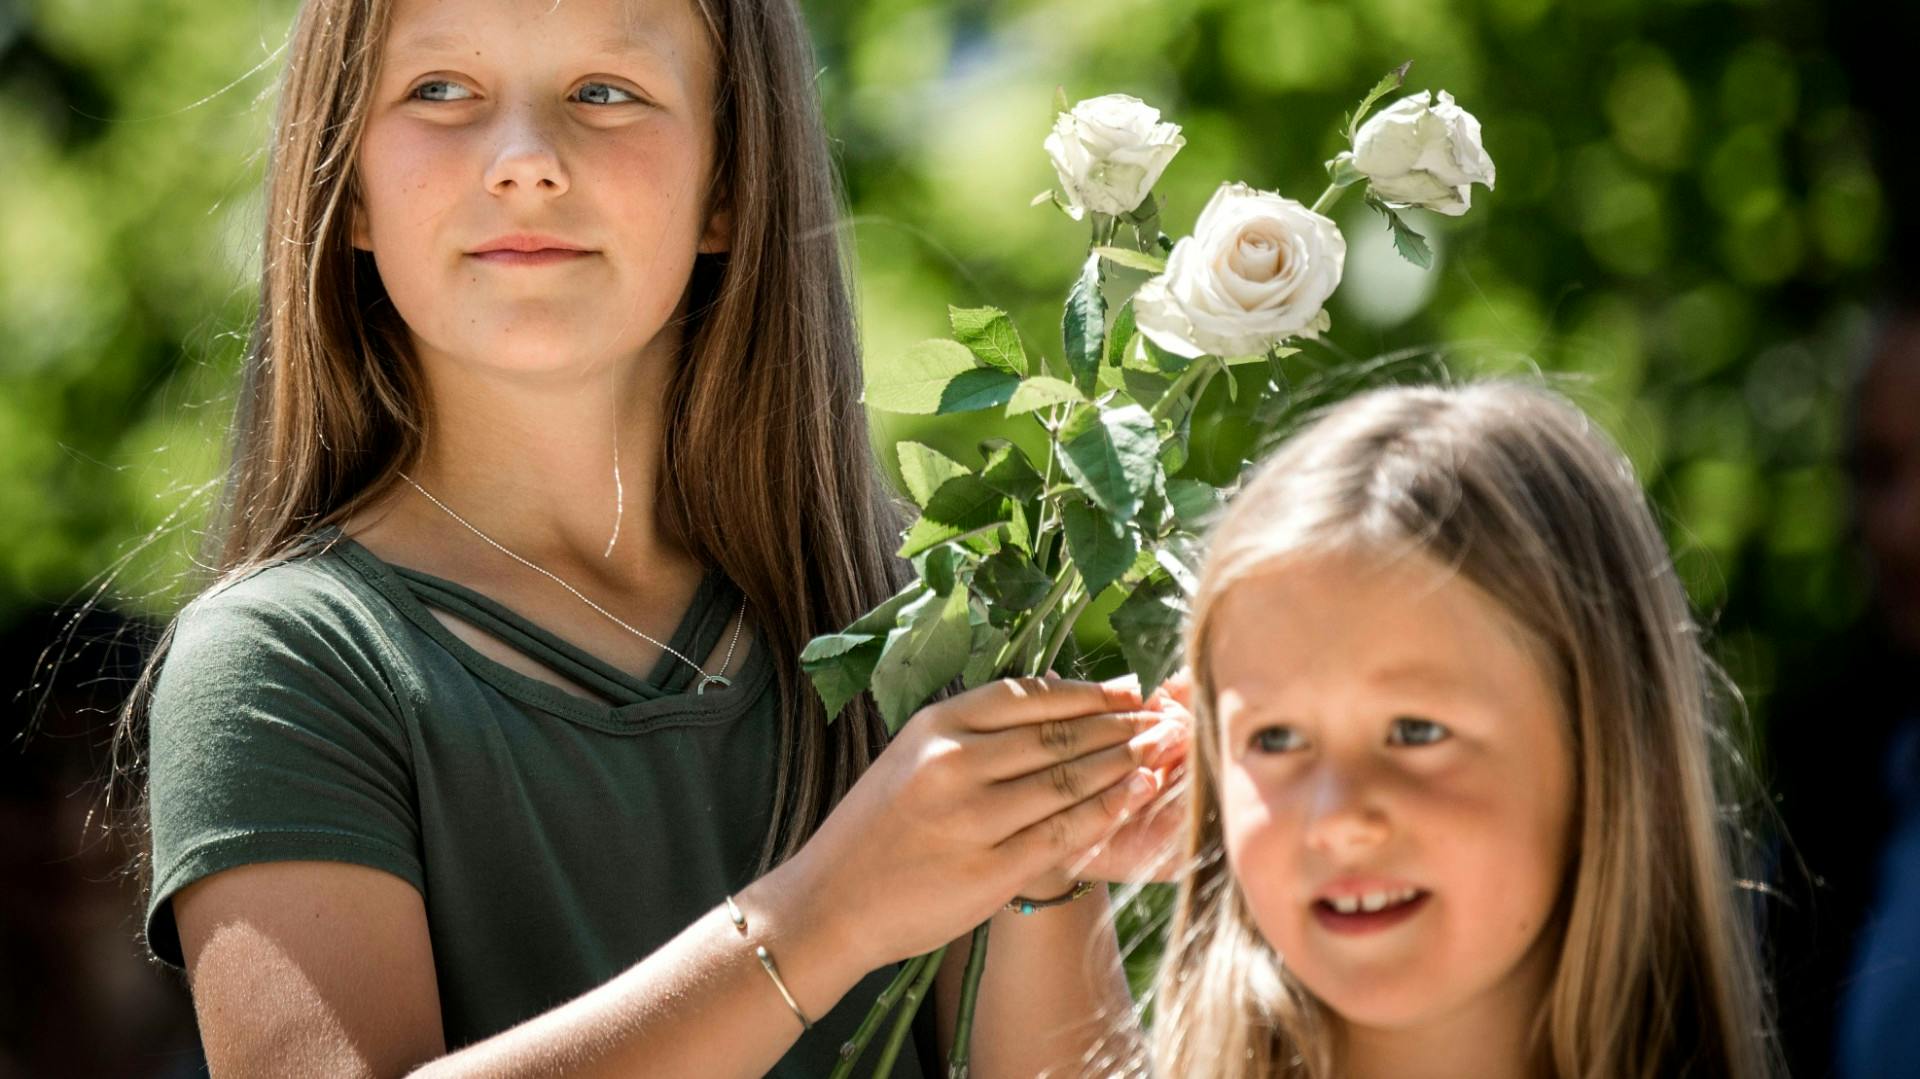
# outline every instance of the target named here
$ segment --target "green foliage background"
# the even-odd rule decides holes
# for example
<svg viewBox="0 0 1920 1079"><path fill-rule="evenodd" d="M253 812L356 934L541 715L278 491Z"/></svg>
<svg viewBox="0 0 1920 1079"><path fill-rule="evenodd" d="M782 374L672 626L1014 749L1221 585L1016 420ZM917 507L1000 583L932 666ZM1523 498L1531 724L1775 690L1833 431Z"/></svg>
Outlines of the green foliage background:
<svg viewBox="0 0 1920 1079"><path fill-rule="evenodd" d="M1396 355L1405 374L1547 369L1627 447L1663 512L1690 591L1715 624L1716 648L1762 715L1780 660L1858 615L1864 592L1846 546L1845 379L1865 332L1864 292L1885 249L1886 194L1869 160L1857 89L1827 44L1820 5L1739 0L1017 0L807 2L823 68L818 79L850 195L847 243L857 254L860 309L870 364L946 331L946 305L1005 307L1030 343L1057 356L1059 307L1084 252L1085 227L1028 200L1054 182L1042 145L1057 85L1073 100L1116 91L1143 97L1184 128L1189 143L1162 180L1166 231L1182 236L1219 182L1238 179L1309 202L1322 189L1340 115L1387 69L1412 58L1409 88L1446 89L1480 118L1500 179L1463 221L1412 214L1437 251L1431 274L1405 265L1357 196L1335 210L1352 248L1324 361ZM0 13L0 432L0 620L74 598L125 557L113 603L160 614L177 602L219 454L259 265L262 150L292 4L168 0L29 0ZM968 460L978 439L1016 429L980 415L925 421L875 414L880 446L914 436ZM1097 604L1080 635L1095 670L1116 660Z"/></svg>

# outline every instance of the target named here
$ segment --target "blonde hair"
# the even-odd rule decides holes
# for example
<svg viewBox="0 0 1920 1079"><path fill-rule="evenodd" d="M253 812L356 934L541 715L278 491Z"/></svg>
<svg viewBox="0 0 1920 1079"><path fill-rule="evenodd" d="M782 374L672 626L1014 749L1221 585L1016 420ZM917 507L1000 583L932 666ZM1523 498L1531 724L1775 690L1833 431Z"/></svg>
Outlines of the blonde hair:
<svg viewBox="0 0 1920 1079"><path fill-rule="evenodd" d="M724 202L733 212L728 251L698 256L687 287L681 354L666 394L659 510L665 529L742 588L766 652L789 660L776 665L783 703L772 816L760 850L762 869L796 852L885 745L885 728L870 700L857 698L832 725L794 660L812 636L838 630L890 596L904 582L905 568L891 553L899 523L869 444L847 251L838 244L844 204L820 110L811 40L793 0L687 0L706 25L715 63L715 152L706 213ZM351 208L359 180L355 166L393 7L392 0L305 0L293 26L264 182L266 229L258 311L248 341L222 493L205 546L214 585L298 552L319 526L344 521L388 490L421 451L427 423L422 375L370 254L351 245ZM167 627L115 728L113 788L132 787L131 805L107 807L141 851L148 817L141 783L142 705L172 636ZM150 866L133 867L144 886Z"/></svg>
<svg viewBox="0 0 1920 1079"><path fill-rule="evenodd" d="M1539 1070L1570 1079L1694 1074L1745 1077L1778 1074L1751 914L1737 888L1733 844L1716 812L1739 764L1716 773L1713 745L1722 740L1714 672L1660 530L1625 457L1579 410L1551 391L1505 381L1464 386L1378 389L1340 404L1293 438L1255 472L1216 528L1186 634L1198 721L1188 765L1191 795L1181 883L1156 988L1150 1050L1155 1074L1172 1077L1331 1076L1339 1065L1330 1014L1291 975L1258 932L1223 852L1209 639L1221 598L1236 582L1298 555L1356 550L1383 556L1423 553L1490 594L1542 644L1572 719L1576 777L1573 854L1552 932L1559 935L1553 979L1533 1030Z"/></svg>

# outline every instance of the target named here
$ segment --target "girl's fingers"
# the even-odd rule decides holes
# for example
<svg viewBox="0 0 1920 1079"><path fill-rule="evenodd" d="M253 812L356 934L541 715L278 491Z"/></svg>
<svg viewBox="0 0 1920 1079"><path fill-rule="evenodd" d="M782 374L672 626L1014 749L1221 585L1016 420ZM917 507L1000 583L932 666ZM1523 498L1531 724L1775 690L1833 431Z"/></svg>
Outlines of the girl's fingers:
<svg viewBox="0 0 1920 1079"><path fill-rule="evenodd" d="M1139 742L1157 727L1164 725L1163 716L1147 711L1051 719L979 736L985 778L997 781L1014 779L1121 744L1133 747L1137 763L1146 763L1139 754L1159 742Z"/></svg>
<svg viewBox="0 0 1920 1079"><path fill-rule="evenodd" d="M993 681L943 703L954 710L962 728L979 732L997 731L1061 718L1140 709L1144 703L1136 690L1081 681L1027 677Z"/></svg>
<svg viewBox="0 0 1920 1079"><path fill-rule="evenodd" d="M995 784L990 793L997 832L1002 835L1010 835L1104 794L1138 770L1138 763L1129 748L1124 744L1070 760L1053 764L1035 772ZM1112 795L1124 803L1127 792L1121 791ZM1146 793L1152 794L1152 782L1149 778ZM1121 805L1113 806L1116 814Z"/></svg>
<svg viewBox="0 0 1920 1079"><path fill-rule="evenodd" d="M1137 810L1153 797L1155 787L1151 778L1139 770L1128 768L1123 771L1117 780L1090 796L1021 829L1002 843L1000 847L1030 874L1074 859L1112 832L1122 814Z"/></svg>
<svg viewBox="0 0 1920 1079"><path fill-rule="evenodd" d="M1158 770L1163 770L1185 759L1192 736L1185 723L1178 720L1169 720L1162 717L1161 721L1147 726L1128 743L1142 765Z"/></svg>

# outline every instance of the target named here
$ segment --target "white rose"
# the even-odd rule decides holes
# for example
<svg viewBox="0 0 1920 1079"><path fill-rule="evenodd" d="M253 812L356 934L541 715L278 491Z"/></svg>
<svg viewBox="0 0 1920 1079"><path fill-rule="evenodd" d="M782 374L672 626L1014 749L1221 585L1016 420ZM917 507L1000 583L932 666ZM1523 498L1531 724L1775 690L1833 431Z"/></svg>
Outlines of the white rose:
<svg viewBox="0 0 1920 1079"><path fill-rule="evenodd" d="M1440 91L1438 105L1429 105L1429 92L1421 91L1370 117L1358 131L1349 159L1354 168L1368 178L1373 193L1393 207L1417 206L1452 216L1464 215L1470 206L1470 184L1479 183L1493 189L1496 169L1482 144L1480 123L1474 116L1457 106L1449 93Z"/></svg>
<svg viewBox="0 0 1920 1079"><path fill-rule="evenodd" d="M1141 204L1185 141L1178 125L1159 122L1160 111L1129 95L1114 94L1081 101L1069 113L1059 113L1053 130L1044 143L1068 199L1070 216L1079 221L1086 210L1112 215L1128 214Z"/></svg>
<svg viewBox="0 0 1920 1079"><path fill-rule="evenodd" d="M1347 246L1334 221L1278 194L1258 191L1242 183L1222 184L1200 215L1192 236L1182 238L1171 252L1165 272L1142 285L1133 298L1137 326L1152 342L1177 355L1234 357L1262 352L1290 336L1313 338L1331 326L1324 305L1341 280Z"/></svg>

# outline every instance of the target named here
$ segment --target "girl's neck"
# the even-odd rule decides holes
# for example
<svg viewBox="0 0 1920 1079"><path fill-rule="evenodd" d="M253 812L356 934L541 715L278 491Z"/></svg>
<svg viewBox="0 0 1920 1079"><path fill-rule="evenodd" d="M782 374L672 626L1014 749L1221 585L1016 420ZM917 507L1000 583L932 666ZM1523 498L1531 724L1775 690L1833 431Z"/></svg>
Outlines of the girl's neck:
<svg viewBox="0 0 1920 1079"><path fill-rule="evenodd" d="M630 586L632 575L688 566L691 556L660 529L656 503L664 417L662 411L672 350L651 347L620 365L570 374L504 372L422 355L432 405L423 455L408 471L419 484L485 534L509 550L577 585ZM481 541L403 482L394 489L371 537L399 553L412 549L416 566L430 549L468 551ZM611 558L604 555L617 527L617 541Z"/></svg>

